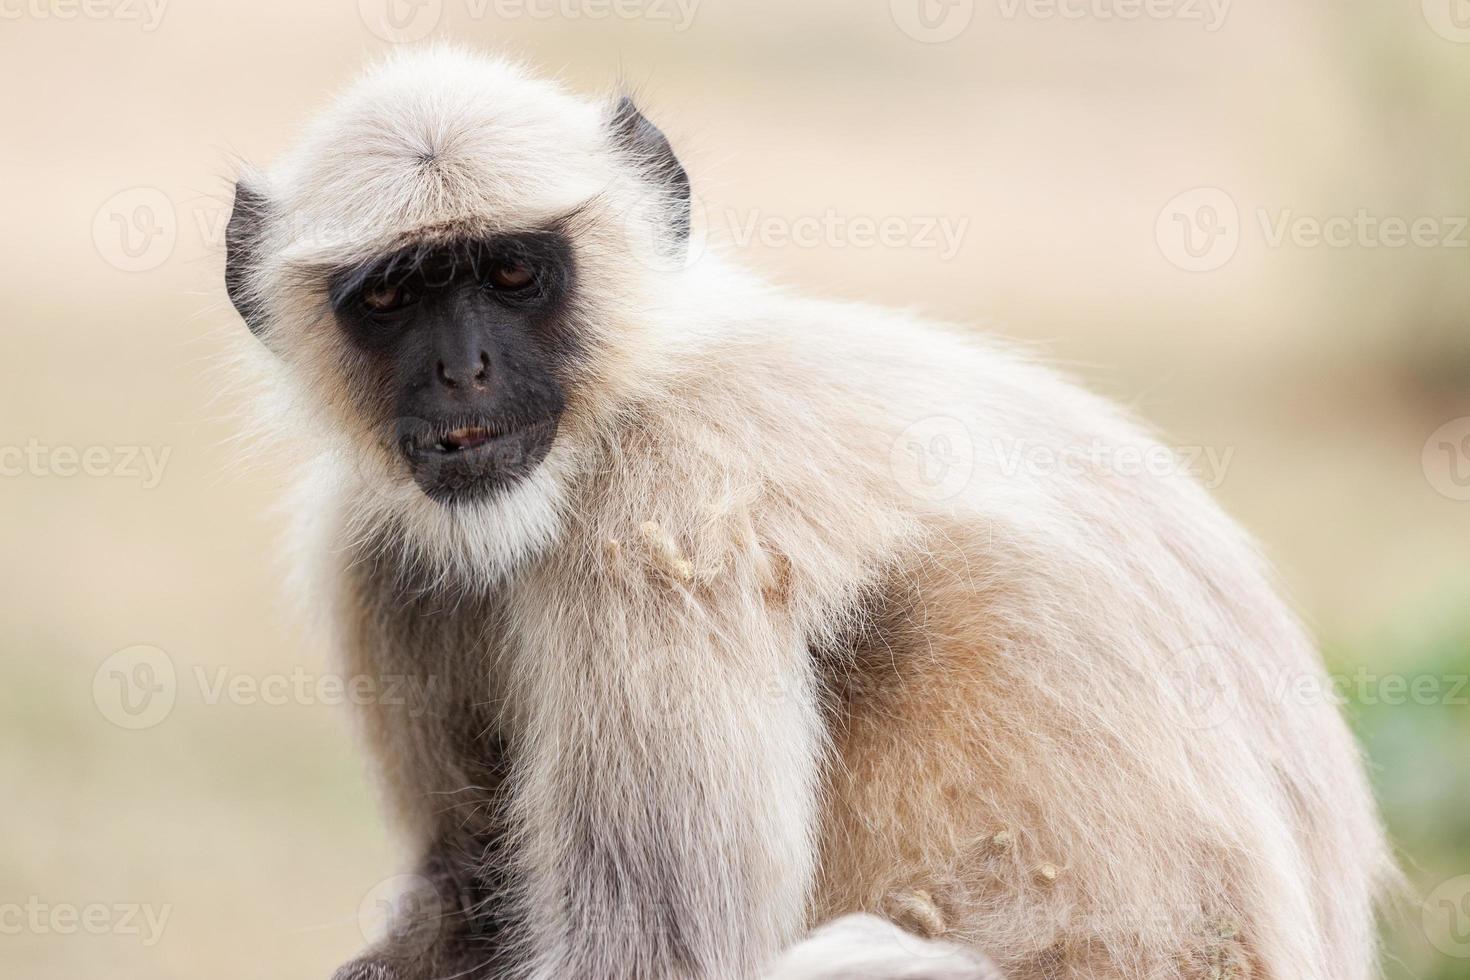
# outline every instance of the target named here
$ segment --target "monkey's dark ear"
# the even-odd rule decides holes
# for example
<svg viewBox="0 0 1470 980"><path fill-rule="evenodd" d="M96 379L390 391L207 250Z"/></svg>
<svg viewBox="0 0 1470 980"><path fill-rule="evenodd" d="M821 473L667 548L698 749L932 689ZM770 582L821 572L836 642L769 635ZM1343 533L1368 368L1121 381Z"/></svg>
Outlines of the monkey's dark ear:
<svg viewBox="0 0 1470 980"><path fill-rule="evenodd" d="M671 203L672 231L678 241L688 241L691 227L691 184L687 173L665 135L642 114L630 97L623 96L615 107L610 124L615 145L638 161L650 178L668 194Z"/></svg>
<svg viewBox="0 0 1470 980"><path fill-rule="evenodd" d="M264 327L264 311L258 297L254 296L251 285L251 275L259 260L266 209L266 199L242 180L236 183L233 207L226 231L226 256L225 281L227 292L233 305L252 332L259 336Z"/></svg>

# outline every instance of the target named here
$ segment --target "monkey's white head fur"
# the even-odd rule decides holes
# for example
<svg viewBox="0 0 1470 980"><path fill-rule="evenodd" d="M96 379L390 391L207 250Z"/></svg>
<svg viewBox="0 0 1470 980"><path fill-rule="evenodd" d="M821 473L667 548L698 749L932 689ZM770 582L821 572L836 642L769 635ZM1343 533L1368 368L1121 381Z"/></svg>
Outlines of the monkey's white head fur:
<svg viewBox="0 0 1470 980"><path fill-rule="evenodd" d="M241 176L230 226L230 296L269 351L277 404L289 405L290 428L327 436L315 482L330 481L342 512L364 532L393 526L394 540L463 580L501 574L556 538L565 489L603 421L617 413L618 403L647 385L657 341L651 307L668 305L687 276L681 262L668 260L681 249L680 225L687 231L688 205L668 179L669 158L656 159L631 134L630 124L662 138L624 99L582 99L509 63L442 46L401 54L367 72L308 126L303 139L270 169ZM334 272L410 247L552 227L566 228L575 242L576 296L568 311L582 347L579 382L571 386L559 433L548 456L529 477L485 500L442 504L418 489L392 441L393 411L335 325L328 287Z"/></svg>

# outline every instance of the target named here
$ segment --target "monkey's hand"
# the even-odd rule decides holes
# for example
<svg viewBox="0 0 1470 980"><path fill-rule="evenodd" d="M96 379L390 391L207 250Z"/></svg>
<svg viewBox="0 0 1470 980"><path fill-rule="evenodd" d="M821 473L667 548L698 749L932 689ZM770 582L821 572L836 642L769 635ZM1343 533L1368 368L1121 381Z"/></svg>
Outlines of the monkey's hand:
<svg viewBox="0 0 1470 980"><path fill-rule="evenodd" d="M400 888L391 900L381 901L378 907L385 917L384 935L378 943L333 973L333 980L438 980L452 976L458 980L481 980L500 975L494 918L487 918L479 882L467 869L466 848L484 852L484 842L444 839L430 847L416 874L399 876Z"/></svg>
<svg viewBox="0 0 1470 980"><path fill-rule="evenodd" d="M339 968L333 975L332 980L404 980L405 975L390 962L373 958L363 958L349 963Z"/></svg>
<svg viewBox="0 0 1470 980"><path fill-rule="evenodd" d="M425 951L418 959L409 959L401 949L383 949L370 952L338 968L332 975L332 980L437 980L452 977L456 980L487 980L500 974L493 962L487 959L483 952L476 953L472 948L448 948Z"/></svg>
<svg viewBox="0 0 1470 980"><path fill-rule="evenodd" d="M784 953L765 974L763 980L1003 980L1002 976L986 958L975 952L950 944L920 938L883 919L869 915L850 915L827 924Z"/></svg>

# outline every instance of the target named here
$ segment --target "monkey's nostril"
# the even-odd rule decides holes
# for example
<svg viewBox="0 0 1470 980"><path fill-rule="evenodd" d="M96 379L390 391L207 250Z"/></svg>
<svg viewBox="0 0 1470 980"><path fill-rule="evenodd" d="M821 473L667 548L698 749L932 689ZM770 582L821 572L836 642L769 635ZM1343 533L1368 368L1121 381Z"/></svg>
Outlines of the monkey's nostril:
<svg viewBox="0 0 1470 980"><path fill-rule="evenodd" d="M480 354L479 363L473 379L478 382L483 382L489 377L490 361L488 354L482 351Z"/></svg>
<svg viewBox="0 0 1470 980"><path fill-rule="evenodd" d="M449 375L442 360L437 362L436 373L440 381L448 387L456 387L457 383L453 377Z"/></svg>

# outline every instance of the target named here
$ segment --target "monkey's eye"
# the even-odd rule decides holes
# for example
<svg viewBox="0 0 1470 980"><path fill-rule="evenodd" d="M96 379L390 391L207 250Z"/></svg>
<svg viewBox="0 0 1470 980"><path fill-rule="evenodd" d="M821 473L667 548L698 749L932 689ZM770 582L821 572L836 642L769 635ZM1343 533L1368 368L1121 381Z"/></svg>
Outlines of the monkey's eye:
<svg viewBox="0 0 1470 980"><path fill-rule="evenodd" d="M363 289L360 295L360 301L364 307L373 312L380 313L392 312L410 305L418 299L407 287L401 284L378 283L369 285Z"/></svg>
<svg viewBox="0 0 1470 980"><path fill-rule="evenodd" d="M522 262L506 262L498 265L491 271L489 277L491 285L497 289L512 291L517 291L527 289L535 283L535 275L530 266Z"/></svg>

